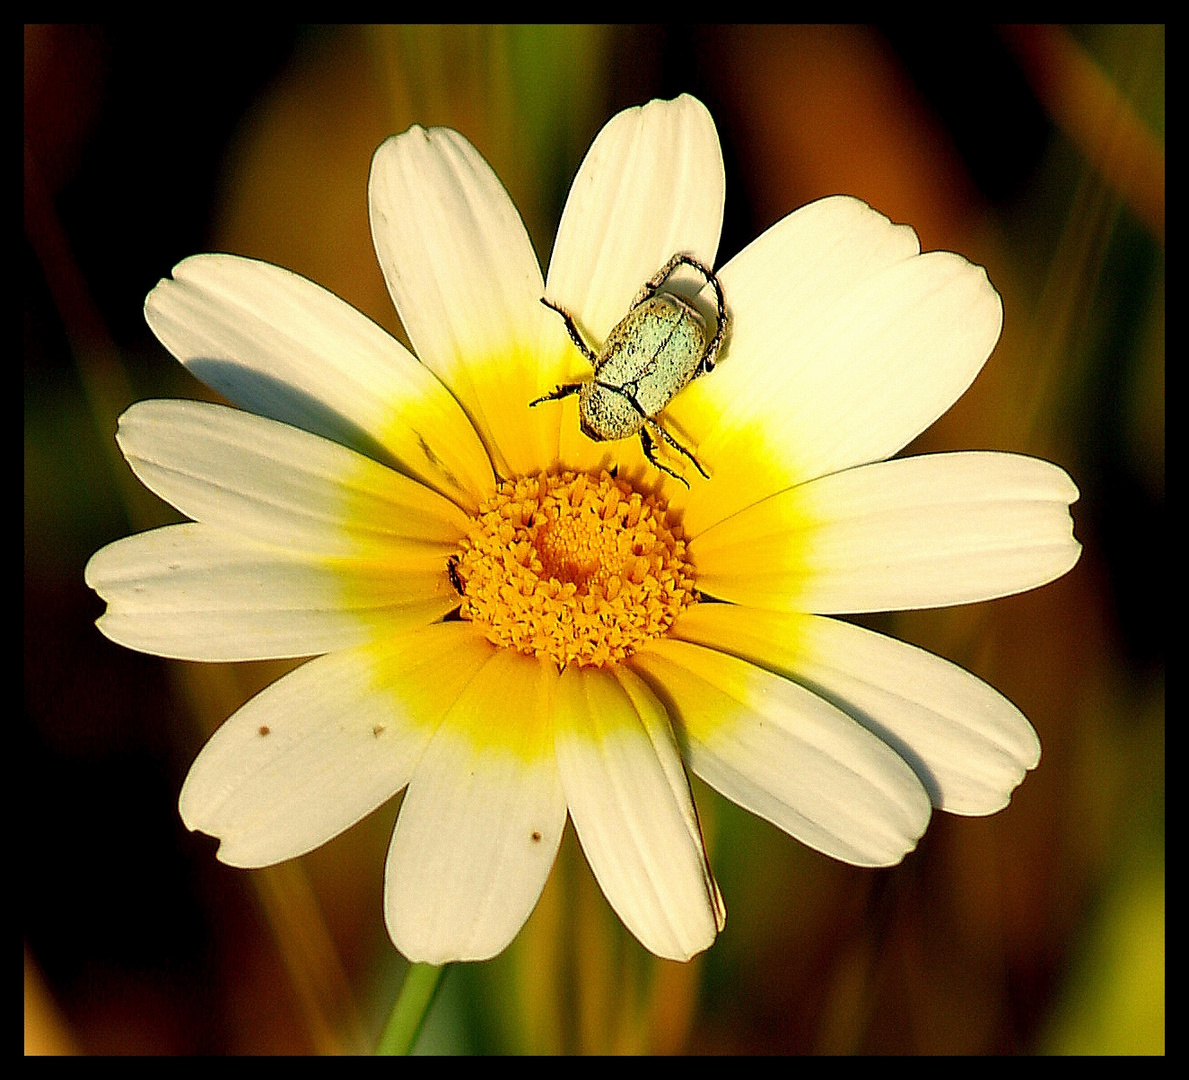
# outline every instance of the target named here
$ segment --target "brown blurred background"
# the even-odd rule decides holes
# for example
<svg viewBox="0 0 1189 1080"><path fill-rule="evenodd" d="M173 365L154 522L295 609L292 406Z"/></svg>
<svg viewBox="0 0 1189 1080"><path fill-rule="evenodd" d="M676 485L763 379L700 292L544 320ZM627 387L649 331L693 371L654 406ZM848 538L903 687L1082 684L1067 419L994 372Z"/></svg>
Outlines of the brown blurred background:
<svg viewBox="0 0 1189 1080"><path fill-rule="evenodd" d="M406 969L381 924L382 867L396 801L309 857L262 872L233 871L214 860L214 840L184 832L175 805L184 774L209 732L286 664L202 665L162 661L112 646L92 626L103 605L82 583L86 558L115 538L178 518L136 483L113 445L116 416L135 399L209 395L156 342L142 320L144 294L185 255L217 249L266 258L321 282L399 334L372 249L365 202L369 156L383 138L416 122L459 128L493 164L522 212L544 267L569 182L597 129L621 107L693 91L715 115L727 165L727 207L719 265L791 210L822 195L849 192L919 231L924 249L952 249L986 266L1005 303L1004 337L970 392L910 450L993 448L1036 454L1065 466L1082 490L1073 512L1084 555L1072 573L1044 589L993 603L867 620L974 670L1017 703L1040 733L1044 758L1000 815L978 820L937 813L918 849L891 871L861 871L821 857L698 785L696 793L730 917L716 945L688 966L646 955L608 910L569 830L543 900L515 944L494 962L451 968L420 1042L424 1051L896 1052L1164 1052L1164 625L1159 596L1167 595L1164 504L1164 31L1162 27L978 28L263 28L244 26L25 27L24 74L24 830L25 1049L38 1052L159 1053L366 1051L373 1043Z"/></svg>

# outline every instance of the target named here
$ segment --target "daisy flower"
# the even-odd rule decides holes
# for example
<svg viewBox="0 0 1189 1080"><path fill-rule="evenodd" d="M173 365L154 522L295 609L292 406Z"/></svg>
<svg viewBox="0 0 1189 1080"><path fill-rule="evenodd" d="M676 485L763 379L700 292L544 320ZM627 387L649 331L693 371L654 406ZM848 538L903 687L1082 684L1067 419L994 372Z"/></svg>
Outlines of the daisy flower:
<svg viewBox="0 0 1189 1080"><path fill-rule="evenodd" d="M642 944L662 957L686 959L710 945L726 916L701 837L687 772L817 850L858 866L892 866L918 843L934 807L971 816L1000 810L1041 751L1029 721L991 687L941 658L830 616L976 602L1040 586L1068 571L1079 557L1068 508L1078 492L1061 468L1023 456L979 451L890 459L964 393L997 343L1003 310L984 270L949 252L920 253L916 234L849 196L824 199L787 216L718 271L729 326L716 368L686 385L657 419L707 473L663 445L657 456L681 481L646 460L639 440L595 442L581 431L577 397L529 403L593 373L550 303L568 313L595 350L629 311L640 287L677 253L713 267L724 209L724 167L715 127L703 104L688 96L621 112L600 132L573 181L545 281L520 217L491 168L458 132L416 126L376 150L368 190L374 247L415 355L349 305L291 271L217 253L185 259L146 298L146 319L158 338L188 369L239 408L191 401L141 401L121 416L117 442L138 478L192 521L119 540L91 558L85 578L109 605L97 625L114 642L159 655L207 662L314 656L244 705L209 739L179 796L184 823L219 838L221 861L254 868L302 855L340 833L408 786L388 851L383 904L391 940L412 961L480 960L501 952L526 921L548 877L568 814L605 897ZM717 319L713 286L682 267L664 287L696 304L711 335Z"/></svg>

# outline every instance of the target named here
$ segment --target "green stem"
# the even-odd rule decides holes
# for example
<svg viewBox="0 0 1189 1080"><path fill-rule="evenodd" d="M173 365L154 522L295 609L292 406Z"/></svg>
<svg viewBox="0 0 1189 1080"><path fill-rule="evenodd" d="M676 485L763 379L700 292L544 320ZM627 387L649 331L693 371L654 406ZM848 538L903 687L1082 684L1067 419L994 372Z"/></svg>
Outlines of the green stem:
<svg viewBox="0 0 1189 1080"><path fill-rule="evenodd" d="M378 1055L406 1055L411 1052L440 986L445 967L426 964L412 964L409 969L395 1004L374 1051Z"/></svg>

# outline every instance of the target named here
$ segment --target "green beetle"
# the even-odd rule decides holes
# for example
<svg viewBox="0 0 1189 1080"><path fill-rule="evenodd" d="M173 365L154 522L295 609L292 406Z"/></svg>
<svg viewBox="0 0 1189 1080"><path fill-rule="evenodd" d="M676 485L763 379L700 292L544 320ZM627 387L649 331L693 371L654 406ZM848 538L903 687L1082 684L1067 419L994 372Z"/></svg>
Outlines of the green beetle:
<svg viewBox="0 0 1189 1080"><path fill-rule="evenodd" d="M594 441L610 441L639 435L646 458L657 468L689 486L683 477L657 460L654 453L660 440L687 457L704 477L709 477L696 458L660 425L658 417L670 400L695 377L712 371L728 325L723 289L715 273L686 254L676 254L640 289L627 315L615 326L597 354L585 343L570 313L545 297L540 302L560 314L571 338L595 370L591 380L564 384L531 402L530 406L579 394L580 430ZM680 296L657 292L670 276L682 264L697 270L713 288L717 298L716 329L711 337L701 314Z"/></svg>

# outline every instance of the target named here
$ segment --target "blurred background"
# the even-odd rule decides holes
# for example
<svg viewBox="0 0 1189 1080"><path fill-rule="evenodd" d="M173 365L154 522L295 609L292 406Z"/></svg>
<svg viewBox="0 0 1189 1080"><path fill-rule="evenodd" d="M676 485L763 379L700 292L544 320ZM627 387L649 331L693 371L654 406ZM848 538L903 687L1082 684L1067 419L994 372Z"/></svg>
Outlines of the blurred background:
<svg viewBox="0 0 1189 1080"><path fill-rule="evenodd" d="M862 871L819 856L698 784L695 791L729 919L715 946L686 966L648 956L608 909L570 831L538 908L514 944L493 962L450 968L418 1047L427 1052L1164 1052L1164 760L1165 430L1164 27L554 28L266 28L249 22L210 26L26 26L24 34L24 510L23 917L26 1051L95 1053L362 1052L372 1047L407 967L386 938L380 909L384 856L399 799L306 858L253 873L218 864L213 839L185 832L175 807L184 774L208 735L241 703L292 664L201 665L165 661L112 646L92 625L104 606L83 584L85 560L108 541L178 518L136 482L112 440L119 413L144 397L211 397L155 340L142 319L145 293L184 256L218 249L270 260L320 282L400 336L369 237L365 183L374 147L414 122L456 127L488 158L520 209L544 267L569 183L598 128L620 108L690 90L711 108L727 160L727 205L719 265L791 210L825 194L850 193L917 229L925 249L950 249L986 266L1006 308L1003 337L972 389L908 451L989 448L1030 453L1062 464L1082 490L1072 514L1085 552L1074 571L1046 588L997 602L867 620L973 670L1016 702L1039 731L1044 757L1000 815L970 820L938 812L918 848L893 870Z"/></svg>

